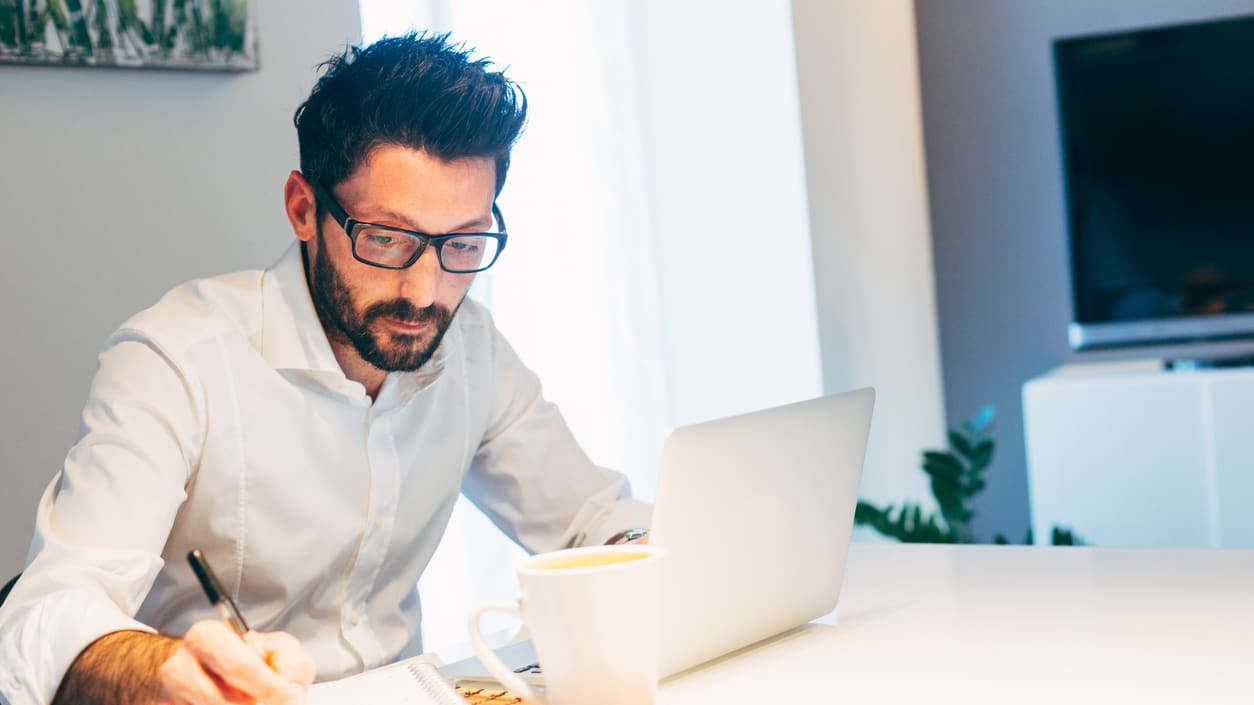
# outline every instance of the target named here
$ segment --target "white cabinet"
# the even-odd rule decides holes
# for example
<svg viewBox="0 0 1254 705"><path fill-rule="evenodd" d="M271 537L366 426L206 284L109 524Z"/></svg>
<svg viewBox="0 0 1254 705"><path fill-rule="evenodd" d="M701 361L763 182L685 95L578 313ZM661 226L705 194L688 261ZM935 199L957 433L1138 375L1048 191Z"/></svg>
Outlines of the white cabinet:
<svg viewBox="0 0 1254 705"><path fill-rule="evenodd" d="M1061 367L1024 385L1023 402L1033 534L1037 543L1048 543L1053 525L1067 526L1093 545L1132 547L1254 547L1254 368L1166 371L1161 360L1110 363L1087 363Z"/></svg>

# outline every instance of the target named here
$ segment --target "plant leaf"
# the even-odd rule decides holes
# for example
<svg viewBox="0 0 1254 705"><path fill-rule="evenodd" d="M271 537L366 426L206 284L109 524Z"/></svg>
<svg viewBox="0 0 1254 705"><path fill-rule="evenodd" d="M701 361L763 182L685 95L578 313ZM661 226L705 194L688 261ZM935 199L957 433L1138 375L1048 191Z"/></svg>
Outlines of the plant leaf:
<svg viewBox="0 0 1254 705"><path fill-rule="evenodd" d="M970 426L974 432L972 435L982 436L991 425L995 418L995 408L991 405L984 405L979 411L974 419L970 422Z"/></svg>
<svg viewBox="0 0 1254 705"><path fill-rule="evenodd" d="M964 471L963 465L951 454L937 451L924 451L923 471L936 478L942 478L958 482Z"/></svg>
<svg viewBox="0 0 1254 705"><path fill-rule="evenodd" d="M991 462L994 452L994 444L992 440L987 439L980 442L976 447L970 460L973 472L979 472L984 470Z"/></svg>
<svg viewBox="0 0 1254 705"><path fill-rule="evenodd" d="M1066 527L1054 526L1052 529L1051 544L1055 546L1079 546L1086 545L1082 539Z"/></svg>
<svg viewBox="0 0 1254 705"><path fill-rule="evenodd" d="M957 453L966 458L970 458L973 455L974 449L967 437L955 430L949 430L948 435L949 443Z"/></svg>
<svg viewBox="0 0 1254 705"><path fill-rule="evenodd" d="M880 511L878 508L863 500L858 499L855 509L854 521L855 525L864 525L872 522L875 516L879 515Z"/></svg>

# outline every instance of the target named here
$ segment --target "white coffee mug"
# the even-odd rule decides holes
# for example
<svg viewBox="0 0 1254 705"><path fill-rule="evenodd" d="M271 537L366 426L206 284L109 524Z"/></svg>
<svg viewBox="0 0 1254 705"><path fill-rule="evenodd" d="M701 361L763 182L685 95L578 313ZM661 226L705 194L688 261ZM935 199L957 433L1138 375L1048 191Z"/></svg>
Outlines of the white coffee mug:
<svg viewBox="0 0 1254 705"><path fill-rule="evenodd" d="M470 636L478 656L489 672L509 691L537 705L653 705L658 680L660 635L660 564L665 552L659 547L643 545L615 545L568 549L531 556L518 571L521 590L521 602L490 604L479 607L469 617ZM479 629L482 615L493 610L518 614L529 628L545 682L544 693L537 692L511 671L486 644Z"/></svg>

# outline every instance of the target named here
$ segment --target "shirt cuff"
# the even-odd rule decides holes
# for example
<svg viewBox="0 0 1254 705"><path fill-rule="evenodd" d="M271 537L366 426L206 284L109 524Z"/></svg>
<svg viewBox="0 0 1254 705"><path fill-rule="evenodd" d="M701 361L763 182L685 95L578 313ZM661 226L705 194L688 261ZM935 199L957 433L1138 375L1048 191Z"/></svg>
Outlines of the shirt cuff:
<svg viewBox="0 0 1254 705"><path fill-rule="evenodd" d="M576 544L582 546L601 545L616 533L629 528L639 528L648 529L651 524L652 505L647 503L632 499L623 499L615 502L603 516L598 518L595 524L588 529Z"/></svg>
<svg viewBox="0 0 1254 705"><path fill-rule="evenodd" d="M0 661L8 666L0 672L0 700L10 705L49 705L70 665L85 648L104 635L118 631L129 630L156 633L153 628L126 616L105 595L84 591L65 591L5 609L0 622Z"/></svg>

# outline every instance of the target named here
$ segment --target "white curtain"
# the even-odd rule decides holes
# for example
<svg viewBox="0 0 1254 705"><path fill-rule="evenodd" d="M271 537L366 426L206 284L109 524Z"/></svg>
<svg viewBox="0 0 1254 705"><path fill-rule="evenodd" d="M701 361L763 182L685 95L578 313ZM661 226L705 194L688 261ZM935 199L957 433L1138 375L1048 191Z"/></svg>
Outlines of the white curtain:
<svg viewBox="0 0 1254 705"><path fill-rule="evenodd" d="M472 294L491 308L498 326L544 383L547 398L557 403L593 461L628 474L638 497L653 499L661 438L670 427L665 394L656 281L627 9L624 1L503 2L499 0L434 0L430 3L362 0L365 41L414 28L453 32L453 38L470 40L520 84L529 98L529 123L514 152L507 185L499 202L512 239L500 262L477 282ZM522 553L462 499L440 549L419 585L424 599L424 648L454 656L466 644L465 615L480 602L517 595L513 568ZM485 623L486 631L508 632L509 620Z"/></svg>

